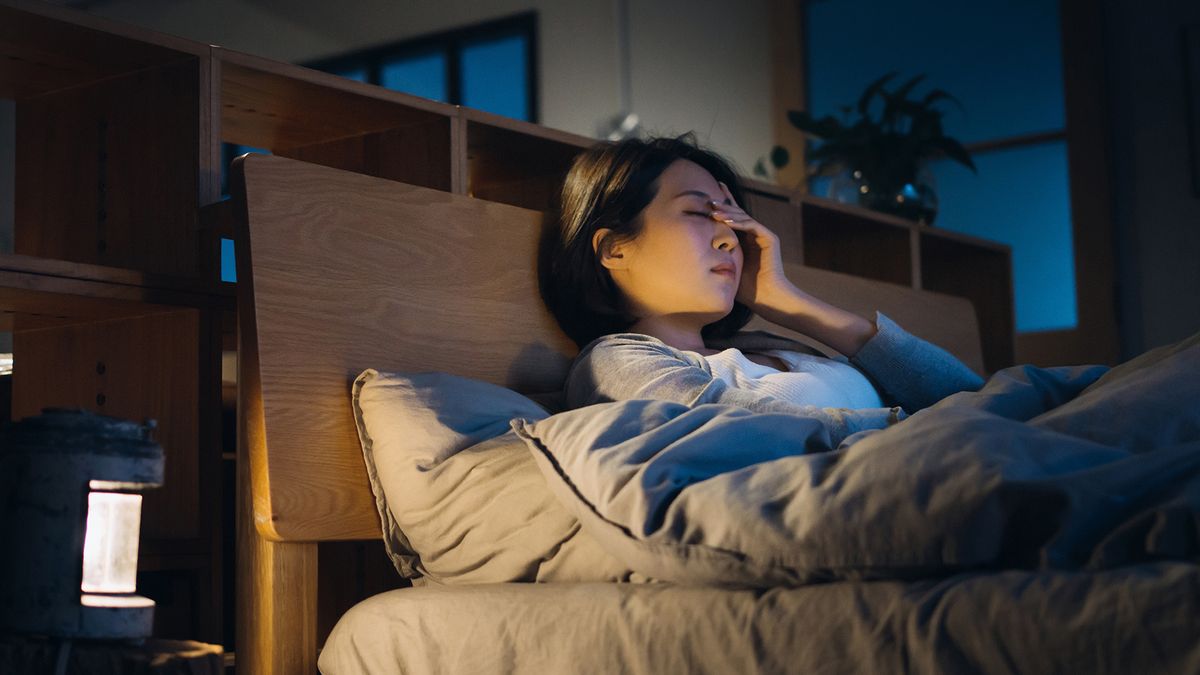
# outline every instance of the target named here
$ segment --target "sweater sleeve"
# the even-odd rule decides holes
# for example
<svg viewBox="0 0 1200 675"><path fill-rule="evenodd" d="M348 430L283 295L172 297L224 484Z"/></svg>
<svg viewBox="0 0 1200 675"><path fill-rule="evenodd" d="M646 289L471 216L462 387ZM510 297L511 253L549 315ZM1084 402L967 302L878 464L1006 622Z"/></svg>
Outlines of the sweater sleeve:
<svg viewBox="0 0 1200 675"><path fill-rule="evenodd" d="M569 374L566 386L566 399L570 408L617 400L644 399L666 400L690 406L709 404L731 405L757 412L786 413L819 419L829 431L834 448L845 437L862 430L883 428L904 418L904 411L897 408L880 408L856 410L799 405L763 394L734 387L712 373L706 361L673 348L650 336L628 333L605 336L586 346L576 359Z"/></svg>
<svg viewBox="0 0 1200 675"><path fill-rule="evenodd" d="M882 313L877 313L876 323L877 332L850 361L873 379L887 399L912 413L929 406L954 393L978 390L983 384L982 378L947 351L909 333Z"/></svg>

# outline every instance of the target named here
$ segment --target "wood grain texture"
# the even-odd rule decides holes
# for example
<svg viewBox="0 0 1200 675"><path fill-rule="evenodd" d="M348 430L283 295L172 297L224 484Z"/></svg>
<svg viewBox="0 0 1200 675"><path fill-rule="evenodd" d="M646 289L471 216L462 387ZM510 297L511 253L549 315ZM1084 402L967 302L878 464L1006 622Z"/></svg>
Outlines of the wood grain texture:
<svg viewBox="0 0 1200 675"><path fill-rule="evenodd" d="M14 350L19 362L13 373L13 415L18 418L37 414L45 407L75 407L134 421L153 419L159 424L155 437L165 451L164 487L145 493L142 533L144 539L195 539L209 536L201 524L200 491L217 489L215 473L203 465L208 458L215 467L215 453L201 457L199 351L201 324L198 310L179 310L169 313L15 333Z"/></svg>
<svg viewBox="0 0 1200 675"><path fill-rule="evenodd" d="M16 107L17 122L14 221L14 253L184 276L199 275L201 246L197 229L200 95L199 60L193 57L186 61L141 70L91 84L19 101Z"/></svg>
<svg viewBox="0 0 1200 675"><path fill-rule="evenodd" d="M275 154L308 162L434 189L451 191L453 180L451 162L451 118L437 117L425 123L370 133L285 150Z"/></svg>
<svg viewBox="0 0 1200 675"><path fill-rule="evenodd" d="M206 45L167 36L44 4L7 0L0 4L0 98L22 99L95 82L104 79L196 56L207 51Z"/></svg>
<svg viewBox="0 0 1200 675"><path fill-rule="evenodd" d="M349 384L362 369L448 371L529 392L557 390L574 349L539 302L533 262L543 217L539 213L273 157L250 156L242 161L249 229L239 250L240 308L253 311L240 330L253 330L261 379L265 448L252 447L256 498L255 520L262 535L278 540L363 539L378 535L378 520L369 491L350 408Z"/></svg>
<svg viewBox="0 0 1200 675"><path fill-rule="evenodd" d="M299 67L259 59L216 48L213 53L221 62L221 128L222 140L278 152L393 129L424 125L454 116L453 107Z"/></svg>
<svg viewBox="0 0 1200 675"><path fill-rule="evenodd" d="M803 290L855 313L873 320L877 311L882 312L912 333L946 349L979 374L986 373L985 362L974 306L968 299L951 295L918 290L901 285L881 283L859 277L789 263L785 263L788 277ZM790 335L833 354L830 349L803 336L756 317L749 328Z"/></svg>

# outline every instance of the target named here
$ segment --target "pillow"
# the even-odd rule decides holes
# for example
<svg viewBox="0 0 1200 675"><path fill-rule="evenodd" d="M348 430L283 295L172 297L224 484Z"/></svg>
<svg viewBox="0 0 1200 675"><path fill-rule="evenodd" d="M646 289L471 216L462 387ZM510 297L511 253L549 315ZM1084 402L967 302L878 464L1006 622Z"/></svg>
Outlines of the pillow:
<svg viewBox="0 0 1200 675"><path fill-rule="evenodd" d="M530 399L497 385L442 373L382 373L369 368L353 384L353 408L370 483L381 518L385 547L401 576L446 584L489 583L517 581L598 581L635 580L630 571L602 550L550 492L524 443L509 428L510 418L543 419L548 414Z"/></svg>

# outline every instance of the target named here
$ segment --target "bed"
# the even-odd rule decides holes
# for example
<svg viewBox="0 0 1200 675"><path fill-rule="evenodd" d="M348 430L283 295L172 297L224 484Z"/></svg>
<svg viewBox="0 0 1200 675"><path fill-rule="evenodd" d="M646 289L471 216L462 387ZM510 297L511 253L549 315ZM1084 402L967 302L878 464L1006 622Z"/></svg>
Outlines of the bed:
<svg viewBox="0 0 1200 675"><path fill-rule="evenodd" d="M943 573L790 575L781 583L723 583L730 563L708 568L702 582L621 583L583 579L557 583L483 583L402 588L363 599L341 618L328 639L317 628L319 542L377 540L387 526L369 480L350 396L351 384L363 370L445 372L534 396L558 391L575 350L539 302L534 261L544 214L276 157L249 155L236 161L231 182L237 220L239 297L238 617L237 668L252 673L309 673L320 667L328 673L365 672L1200 672L1200 573L1189 541L1188 508L1200 485L1188 463L1167 512L1183 519L1172 532L1186 539L1164 556L1143 555L1127 564L1065 569L1021 564L1002 570L967 563ZM979 337L970 303L957 298L791 265L790 276L814 293L865 315L877 309L980 370ZM547 473L559 460L539 457ZM1022 523L1038 518L1025 507ZM1171 433L1193 433L1185 423Z"/></svg>

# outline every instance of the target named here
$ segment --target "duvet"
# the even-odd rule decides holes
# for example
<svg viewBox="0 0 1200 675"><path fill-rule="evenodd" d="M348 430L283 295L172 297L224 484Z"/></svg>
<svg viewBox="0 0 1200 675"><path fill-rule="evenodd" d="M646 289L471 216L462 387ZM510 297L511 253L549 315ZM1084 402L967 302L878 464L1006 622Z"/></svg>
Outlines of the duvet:
<svg viewBox="0 0 1200 675"><path fill-rule="evenodd" d="M1199 335L1117 367L1011 368L998 372L978 391L955 394L886 429L857 432L834 445L823 424L800 415L755 412L724 405L685 406L664 401L636 400L602 403L536 420L514 419L512 428L526 441L552 491L611 554L647 577L679 583L753 587L791 586L838 579L928 578L981 569L1095 570L1154 560L1200 561L1200 339Z"/></svg>

